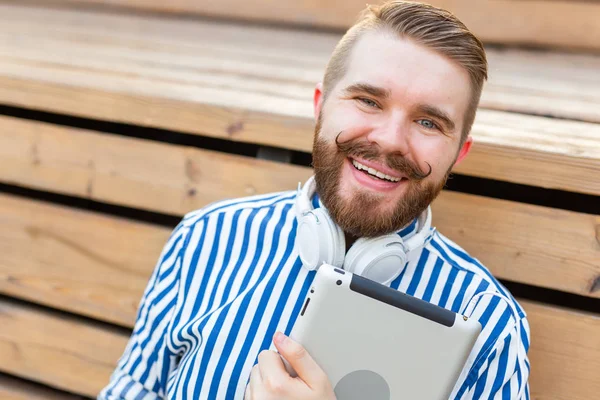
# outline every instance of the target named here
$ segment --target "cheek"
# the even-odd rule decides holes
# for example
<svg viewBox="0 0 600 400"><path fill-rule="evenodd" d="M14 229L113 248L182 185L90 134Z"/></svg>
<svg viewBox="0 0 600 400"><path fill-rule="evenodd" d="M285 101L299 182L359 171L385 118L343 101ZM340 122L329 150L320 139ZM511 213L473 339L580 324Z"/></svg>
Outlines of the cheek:
<svg viewBox="0 0 600 400"><path fill-rule="evenodd" d="M356 107L349 103L337 105L327 112L322 123L322 133L329 139L334 139L341 131L340 141L345 141L354 139L368 133L369 128L373 122L370 116L357 110Z"/></svg>
<svg viewBox="0 0 600 400"><path fill-rule="evenodd" d="M432 177L436 179L441 179L446 173L451 166L455 150L454 147L454 143L450 142L446 137L438 137L432 136L430 137L426 137L411 143L412 150L415 158L422 167L427 168L426 163L430 164L432 168Z"/></svg>

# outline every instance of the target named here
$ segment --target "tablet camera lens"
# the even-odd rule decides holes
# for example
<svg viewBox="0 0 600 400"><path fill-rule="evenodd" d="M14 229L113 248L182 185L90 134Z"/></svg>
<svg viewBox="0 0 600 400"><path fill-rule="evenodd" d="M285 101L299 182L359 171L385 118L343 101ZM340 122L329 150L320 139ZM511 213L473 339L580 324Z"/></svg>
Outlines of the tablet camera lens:
<svg viewBox="0 0 600 400"><path fill-rule="evenodd" d="M338 286L342 284L342 281L341 280L337 280L336 284L338 285Z"/></svg>

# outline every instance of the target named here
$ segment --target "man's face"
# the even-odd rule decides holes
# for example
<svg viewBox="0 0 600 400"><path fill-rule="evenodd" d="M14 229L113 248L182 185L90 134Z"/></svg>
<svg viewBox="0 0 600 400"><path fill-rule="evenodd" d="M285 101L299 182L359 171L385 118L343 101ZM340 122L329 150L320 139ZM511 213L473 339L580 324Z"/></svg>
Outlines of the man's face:
<svg viewBox="0 0 600 400"><path fill-rule="evenodd" d="M461 67L450 60L414 42L396 37L392 33L368 32L361 37L355 45L349 58L346 73L329 93L323 105L320 89L316 90L315 105L318 117L313 154L317 188L323 202L335 220L346 233L356 237L373 237L399 230L422 212L440 192L458 156L463 122L471 96L469 74ZM470 145L470 140L461 152L460 159L465 155Z"/></svg>

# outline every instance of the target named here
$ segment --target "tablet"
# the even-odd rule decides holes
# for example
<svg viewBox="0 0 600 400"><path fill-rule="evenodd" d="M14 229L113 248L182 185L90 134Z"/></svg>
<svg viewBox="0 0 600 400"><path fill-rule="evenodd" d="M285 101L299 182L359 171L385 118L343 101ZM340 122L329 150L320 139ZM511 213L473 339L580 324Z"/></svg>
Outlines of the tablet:
<svg viewBox="0 0 600 400"><path fill-rule="evenodd" d="M319 269L291 333L290 337L302 344L328 375L338 400L447 400L451 393L481 329L479 322L468 318L349 272L324 264Z"/></svg>

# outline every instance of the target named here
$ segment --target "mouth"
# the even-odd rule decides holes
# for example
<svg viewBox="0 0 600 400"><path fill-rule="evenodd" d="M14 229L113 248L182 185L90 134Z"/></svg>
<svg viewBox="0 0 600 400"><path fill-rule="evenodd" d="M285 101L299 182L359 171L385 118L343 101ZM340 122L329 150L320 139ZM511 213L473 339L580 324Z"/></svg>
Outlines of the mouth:
<svg viewBox="0 0 600 400"><path fill-rule="evenodd" d="M390 175L384 173L374 168L366 166L367 165L362 164L356 160L350 159L355 169L359 170L372 177L384 181L395 183L399 182L406 178L400 177L394 177Z"/></svg>
<svg viewBox="0 0 600 400"><path fill-rule="evenodd" d="M391 171L382 171L374 167L371 163L363 161L362 162L351 158L347 158L347 164L355 178L361 185L377 191L389 191L395 189L408 181L408 178L407 178Z"/></svg>

